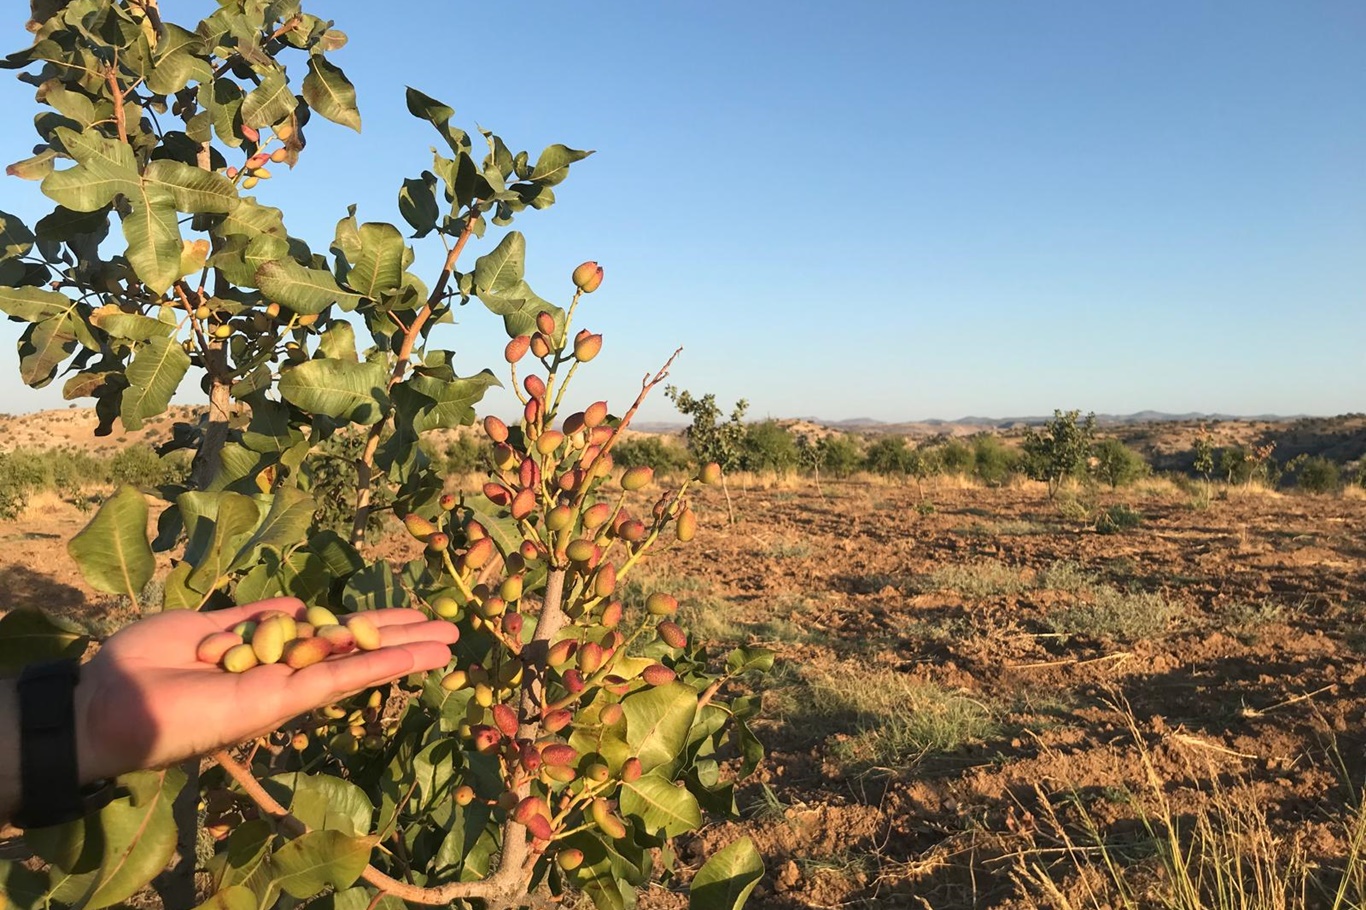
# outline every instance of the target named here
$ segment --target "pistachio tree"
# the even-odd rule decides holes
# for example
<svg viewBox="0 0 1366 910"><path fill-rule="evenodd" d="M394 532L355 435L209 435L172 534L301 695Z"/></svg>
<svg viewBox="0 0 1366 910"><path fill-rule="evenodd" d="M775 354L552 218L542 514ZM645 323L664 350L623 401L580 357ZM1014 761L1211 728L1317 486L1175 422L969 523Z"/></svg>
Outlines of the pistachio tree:
<svg viewBox="0 0 1366 910"><path fill-rule="evenodd" d="M3 61L35 88L37 147L7 173L32 182L53 208L31 225L0 212L0 310L20 324L19 374L34 389L59 381L68 400L94 399L101 434L141 427L196 384L209 398L202 418L177 424L170 444L195 453L188 483L159 488L156 534L148 535L149 496L129 486L115 491L69 547L90 584L146 610L207 610L288 594L343 621L383 607L414 606L460 627L451 665L324 707L251 745L214 754L214 769L154 769L122 778L123 795L94 816L29 839L45 868L0 863L0 889L17 907L115 907L164 870L175 852L211 886L205 907L397 907L406 904L520 906L574 890L601 907L626 907L657 871L678 875L668 841L734 809L735 775L751 772L763 754L748 725L758 701L730 694L729 683L772 665L761 648L711 655L674 621L677 601L663 590L624 604L618 589L655 547L694 536L693 484L717 476L708 468L673 488L657 488L648 467L614 471L611 449L647 394L667 376L666 363L619 413L600 400L575 408L567 394L574 374L600 352L602 335L573 325L580 302L603 282L595 262L576 268L563 307L542 297L525 281L526 243L512 223L555 202L555 189L590 152L555 143L533 156L484 129L473 135L453 125L454 109L415 88L406 91L407 112L432 126L436 147L414 176L395 182L403 225L364 220L344 208L325 247L290 233L284 213L251 193L306 161L313 116L360 130L355 87L334 58L347 36L295 0L226 0L193 28L170 22L156 0L33 0L30 46ZM523 406L518 421L482 420L492 451L482 491L451 491L420 445L425 434L474 424L483 394L507 380ZM763 871L752 845L743 839L719 851L691 878L694 907L739 907ZM85 631L20 609L0 620L0 662L81 653ZM474 300L503 322L510 342L486 359L500 368L461 372L450 349L453 310ZM376 559L365 540L381 505L422 545L411 561ZM345 476L350 529L320 526L317 496ZM445 256L420 264L409 238L438 237ZM492 248L470 262L462 255L473 237ZM171 570L156 579L157 553L170 554ZM175 801L191 807L177 838Z"/></svg>

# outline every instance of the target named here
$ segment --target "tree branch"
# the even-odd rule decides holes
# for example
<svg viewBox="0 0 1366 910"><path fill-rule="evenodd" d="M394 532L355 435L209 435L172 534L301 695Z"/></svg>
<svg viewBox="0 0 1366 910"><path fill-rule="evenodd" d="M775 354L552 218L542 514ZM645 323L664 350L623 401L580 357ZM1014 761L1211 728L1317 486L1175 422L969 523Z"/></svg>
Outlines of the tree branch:
<svg viewBox="0 0 1366 910"><path fill-rule="evenodd" d="M386 387L389 391L402 380L411 361L412 353L422 329L443 297L456 263L471 235L477 218L477 199L469 209L465 225L457 241L448 253L441 273L427 301L404 331L396 362ZM371 509L374 458L383 433L389 422L388 415L371 427L361 456L356 462L356 501L351 538L352 545L359 545L363 540Z"/></svg>

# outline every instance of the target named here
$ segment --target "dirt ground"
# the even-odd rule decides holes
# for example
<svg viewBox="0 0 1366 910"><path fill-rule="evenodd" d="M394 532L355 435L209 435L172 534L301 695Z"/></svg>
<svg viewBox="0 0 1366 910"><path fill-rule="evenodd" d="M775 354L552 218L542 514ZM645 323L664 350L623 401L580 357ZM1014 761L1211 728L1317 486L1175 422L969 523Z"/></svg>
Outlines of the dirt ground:
<svg viewBox="0 0 1366 910"><path fill-rule="evenodd" d="M1178 820L1192 830L1210 806L1249 808L1273 851L1287 851L1329 880L1348 847L1356 789L1366 783L1366 682L1361 625L1366 609L1366 498L1183 491L1169 485L1050 502L1042 485L995 489L854 482L731 489L738 523L727 528L720 490L703 493L704 526L691 546L671 548L647 567L649 585L677 593L697 634L718 644L760 643L779 653L774 671L761 683L768 761L737 792L743 819L713 825L678 845L682 882L706 855L744 834L754 838L768 869L749 906L765 908L858 906L951 908L1109 905L1102 858L1117 857L1137 890L1161 885L1160 845ZM0 604L29 604L95 619L114 606L86 588L63 545L84 519L73 506L53 500L0 527ZM1106 535L1095 530L1096 516L1117 502L1130 506L1131 528ZM642 897L645 907L685 907L682 890L663 887Z"/></svg>
<svg viewBox="0 0 1366 910"><path fill-rule="evenodd" d="M1213 804L1226 816L1248 806L1263 809L1269 851L1300 851L1306 865L1330 868L1347 853L1354 793L1366 780L1366 681L1361 624L1366 612L1366 499L1264 494L1207 498L1170 489L1100 496L1091 512L1122 501L1142 515L1138 528L1098 534L1072 502L1050 503L1041 485L999 490L941 488L920 498L913 487L826 483L823 499L812 486L738 493L736 526L724 528L724 505L711 501L709 529L664 559L657 581L689 589L701 626L779 651L779 664L764 688L769 761L741 792L747 820L703 832L695 853L708 852L744 832L755 839L769 870L751 905L775 908L854 906L959 908L1063 905L1021 879L1021 862L1037 863L1064 895L1083 887L1097 852L1068 853L1064 833L1083 838L1088 815L1134 866L1135 884L1162 874L1149 857L1164 834L1152 811L1190 823ZM682 906L676 895L658 894L648 904ZM1252 838L1247 824L1225 817L1225 826ZM1108 906L1106 897L1081 897L1078 906Z"/></svg>

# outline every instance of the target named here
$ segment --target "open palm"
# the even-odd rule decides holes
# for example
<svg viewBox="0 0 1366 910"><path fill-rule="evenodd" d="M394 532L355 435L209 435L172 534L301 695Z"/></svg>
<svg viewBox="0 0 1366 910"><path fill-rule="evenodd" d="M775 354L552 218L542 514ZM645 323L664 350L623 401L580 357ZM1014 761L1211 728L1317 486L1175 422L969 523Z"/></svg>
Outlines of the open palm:
<svg viewBox="0 0 1366 910"><path fill-rule="evenodd" d="M159 767L248 739L276 728L289 719L354 692L408 674L445 666L451 658L449 646L458 639L456 627L448 622L429 620L416 609L388 609L368 614L380 629L382 648L333 657L298 671L281 664L264 665L236 675L195 659L196 646L206 635L225 630L268 610L282 610L303 619L304 605L293 598L280 598L214 612L171 611L140 620L115 634L83 669L76 701L81 777L88 781L143 768Z"/></svg>

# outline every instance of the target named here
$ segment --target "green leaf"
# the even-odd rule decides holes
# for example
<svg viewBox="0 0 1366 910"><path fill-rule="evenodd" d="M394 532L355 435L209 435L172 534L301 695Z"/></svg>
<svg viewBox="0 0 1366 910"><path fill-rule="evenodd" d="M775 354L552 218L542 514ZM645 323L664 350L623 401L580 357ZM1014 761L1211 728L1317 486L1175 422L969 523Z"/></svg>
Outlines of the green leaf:
<svg viewBox="0 0 1366 910"><path fill-rule="evenodd" d="M258 128L270 126L282 122L294 112L297 101L282 70L272 70L263 77L261 83L244 98L241 107L241 118L245 125Z"/></svg>
<svg viewBox="0 0 1366 910"><path fill-rule="evenodd" d="M775 652L767 648L755 647L739 647L731 651L727 657L727 671L733 675L749 671L767 672L772 669L775 657Z"/></svg>
<svg viewBox="0 0 1366 910"><path fill-rule="evenodd" d="M294 816L302 821L312 830L335 830L349 837L363 836L370 833L374 808L369 798L356 784L326 774L305 774L296 772L276 775L262 782L266 787Z"/></svg>
<svg viewBox="0 0 1366 910"><path fill-rule="evenodd" d="M321 55L315 54L308 57L308 72L303 81L302 95L311 107L327 119L361 132L361 118L357 108L355 88L341 69L328 61Z"/></svg>
<svg viewBox="0 0 1366 910"><path fill-rule="evenodd" d="M6 910L42 910L48 906L46 896L50 888L47 873L31 870L18 863L7 860L0 860L0 894L7 898Z"/></svg>
<svg viewBox="0 0 1366 910"><path fill-rule="evenodd" d="M39 220L35 226L35 231L41 239L66 241L74 239L84 234L98 234L100 239L107 235L109 207L102 207L90 212L76 212L58 205L53 211Z"/></svg>
<svg viewBox="0 0 1366 910"><path fill-rule="evenodd" d="M123 394L120 410L120 416L126 428L133 430L139 429L145 419L164 412L190 366L190 357L174 339L165 337L153 337L136 354L126 371L129 387Z"/></svg>
<svg viewBox="0 0 1366 910"><path fill-rule="evenodd" d="M242 885L232 885L219 891L197 906L194 910L258 910L258 900L254 892Z"/></svg>
<svg viewBox="0 0 1366 910"><path fill-rule="evenodd" d="M502 239L495 249L476 260L474 271L474 281L476 292L487 291L500 292L516 286L523 276L525 259L525 238L519 231L510 231Z"/></svg>
<svg viewBox="0 0 1366 910"><path fill-rule="evenodd" d="M569 167L573 163L592 155L592 151L576 150L561 144L553 144L542 151L529 179L547 186L557 185L567 176Z"/></svg>
<svg viewBox="0 0 1366 910"><path fill-rule="evenodd" d="M341 596L342 605L347 612L355 612L402 607L408 606L408 594L396 578L388 561L380 560L357 571L349 578Z"/></svg>
<svg viewBox="0 0 1366 910"><path fill-rule="evenodd" d="M415 230L415 236L422 237L434 229L440 216L440 210L435 194L437 177L429 171L423 171L421 177L416 179L405 179L399 194L399 209L402 216Z"/></svg>
<svg viewBox="0 0 1366 910"><path fill-rule="evenodd" d="M89 524L72 538L67 548L89 585L105 593L127 595L136 605L142 590L154 573L155 563L147 532L149 510L144 495L132 485L123 485L104 503Z"/></svg>
<svg viewBox="0 0 1366 910"><path fill-rule="evenodd" d="M690 887L689 910L740 910L764 874L762 859L750 838L743 837L715 854L707 861L694 877Z"/></svg>
<svg viewBox="0 0 1366 910"><path fill-rule="evenodd" d="M147 87L155 94L168 95L178 92L192 81L207 82L212 78L212 69L203 56L206 52L203 41L196 35L172 23L163 22L161 36L156 48L155 66L146 76Z"/></svg>
<svg viewBox="0 0 1366 910"><path fill-rule="evenodd" d="M335 320L320 336L318 348L327 358L353 362L359 361L356 349L354 328L349 322L342 320Z"/></svg>
<svg viewBox="0 0 1366 910"><path fill-rule="evenodd" d="M679 682L640 691L625 697L621 703L627 719L627 740L635 750L644 770L648 772L658 767L672 767L687 740L688 731L695 716L698 696L695 690Z"/></svg>
<svg viewBox="0 0 1366 910"><path fill-rule="evenodd" d="M109 304L94 311L90 316L90 322L114 338L134 342L145 342L154 337L167 337L174 332L175 326L150 317L135 313L125 313L116 304Z"/></svg>
<svg viewBox="0 0 1366 910"><path fill-rule="evenodd" d="M684 788L677 786L657 771L645 775L632 782L623 782L620 799L620 808L624 815L638 819L645 830L654 835L662 834L670 838L697 829L702 823L701 811L696 798Z"/></svg>
<svg viewBox="0 0 1366 910"><path fill-rule="evenodd" d="M11 674L27 664L51 660L77 658L83 654L89 640L85 633L72 623L57 617L50 617L36 609L21 608L13 610L0 618L0 673Z"/></svg>
<svg viewBox="0 0 1366 910"><path fill-rule="evenodd" d="M0 210L0 259L7 259L26 255L32 247L35 238L33 232L16 216Z"/></svg>
<svg viewBox="0 0 1366 910"><path fill-rule="evenodd" d="M382 364L369 362L357 363L327 359L307 361L286 371L279 381L279 392L285 400L306 411L366 425L374 424L383 418L389 406L386 388L389 373Z"/></svg>
<svg viewBox="0 0 1366 910"><path fill-rule="evenodd" d="M0 310L17 320L35 323L56 317L61 318L69 316L77 307L76 301L58 292L31 287L0 287Z"/></svg>
<svg viewBox="0 0 1366 910"><path fill-rule="evenodd" d="M156 159L148 165L143 175L143 186L157 191L158 198L169 197L179 212L227 214L237 203L238 195L233 182L221 174L169 159Z"/></svg>
<svg viewBox="0 0 1366 910"><path fill-rule="evenodd" d="M364 223L359 228L361 249L347 276L347 284L362 296L371 300L379 300L383 293L399 287L402 282L406 247L401 233L392 225L385 223Z"/></svg>
<svg viewBox="0 0 1366 910"><path fill-rule="evenodd" d="M457 768L457 747L452 738L440 738L423 748L412 760L412 775L417 788L416 797L411 803L410 810L418 816L433 811L439 804L450 799Z"/></svg>
<svg viewBox="0 0 1366 910"><path fill-rule="evenodd" d="M60 316L31 325L21 336L18 351L20 359L20 377L27 385L37 388L45 387L54 376L58 367L75 349L77 345L70 321Z"/></svg>
<svg viewBox="0 0 1366 910"><path fill-rule="evenodd" d="M469 147L467 135L462 131L449 125L449 121L454 114L453 109L409 86L406 91L406 101L409 112L417 118L426 120L434 126L447 142L454 153Z"/></svg>
<svg viewBox="0 0 1366 910"><path fill-rule="evenodd" d="M165 867L174 851L177 833L172 817L172 801L186 783L184 775L177 767L165 770L138 772L120 778L120 784L132 794L112 802L86 822L98 828L100 834L87 840L99 853L97 883L84 907L88 910L96 910L116 904L132 896Z"/></svg>
<svg viewBox="0 0 1366 910"><path fill-rule="evenodd" d="M187 581L193 567L190 563L181 561L167 575L163 583L162 610L185 609L197 609L205 599L203 594L189 587Z"/></svg>
<svg viewBox="0 0 1366 910"><path fill-rule="evenodd" d="M6 174L28 180L41 180L53 172L54 166L59 156L55 149L47 148L35 155L6 166Z"/></svg>
<svg viewBox="0 0 1366 910"><path fill-rule="evenodd" d="M564 310L538 296L523 280L518 280L515 284L501 291L477 291L480 301L493 313L503 316L505 329L510 338L522 334L530 334L535 331L537 315L541 312L548 312L555 318L557 325L564 325Z"/></svg>
<svg viewBox="0 0 1366 910"><path fill-rule="evenodd" d="M388 893L374 904L369 887L362 885L325 896L315 904L309 904L310 908L316 907L320 910L408 910L409 905Z"/></svg>
<svg viewBox="0 0 1366 910"><path fill-rule="evenodd" d="M123 219L123 232L128 244L126 256L140 280L157 295L164 294L178 278L182 277L181 266L182 243L176 207L170 194L158 187L139 184L134 190L132 210Z"/></svg>
<svg viewBox="0 0 1366 910"><path fill-rule="evenodd" d="M331 274L325 270L305 268L293 260L283 258L263 264L256 271L255 282L264 295L299 314L308 315L320 313L328 306L337 301L346 310L354 309L362 296L341 289Z"/></svg>
<svg viewBox="0 0 1366 910"><path fill-rule="evenodd" d="M444 381L429 375L416 374L405 383L407 387L431 400L432 404L422 406L412 421L414 431L420 433L439 428L449 429L472 424L475 419L474 405L480 401L490 387L501 387L501 383L491 371L487 369L472 377Z"/></svg>
<svg viewBox="0 0 1366 910"><path fill-rule="evenodd" d="M244 538L253 531L261 520L260 509L250 497L237 493L228 492L219 494L216 513L210 522L205 516L191 525L187 517L187 527L190 537L186 548L185 559L194 567L186 582L194 590L205 593L217 587L230 572L243 548ZM182 512L189 511L182 504Z"/></svg>
<svg viewBox="0 0 1366 910"><path fill-rule="evenodd" d="M316 505L313 496L295 488L283 487L270 497L269 511L244 546L236 562L240 568L241 563L255 561L260 549L270 549L282 556L286 550L305 541Z"/></svg>
<svg viewBox="0 0 1366 910"><path fill-rule="evenodd" d="M358 879L368 863L374 840L370 837L350 837L338 831L324 830L310 832L286 844L272 855L272 860L280 887L291 896L300 899L311 897L330 887L340 890L349 887Z"/></svg>
<svg viewBox="0 0 1366 910"><path fill-rule="evenodd" d="M133 196L139 192L139 179L132 146L114 139L106 138L93 129L77 132L63 127L57 130L57 138L78 165L65 171L55 171L44 177L41 188L43 193L60 204L75 211L89 212L105 206L118 194Z"/></svg>

